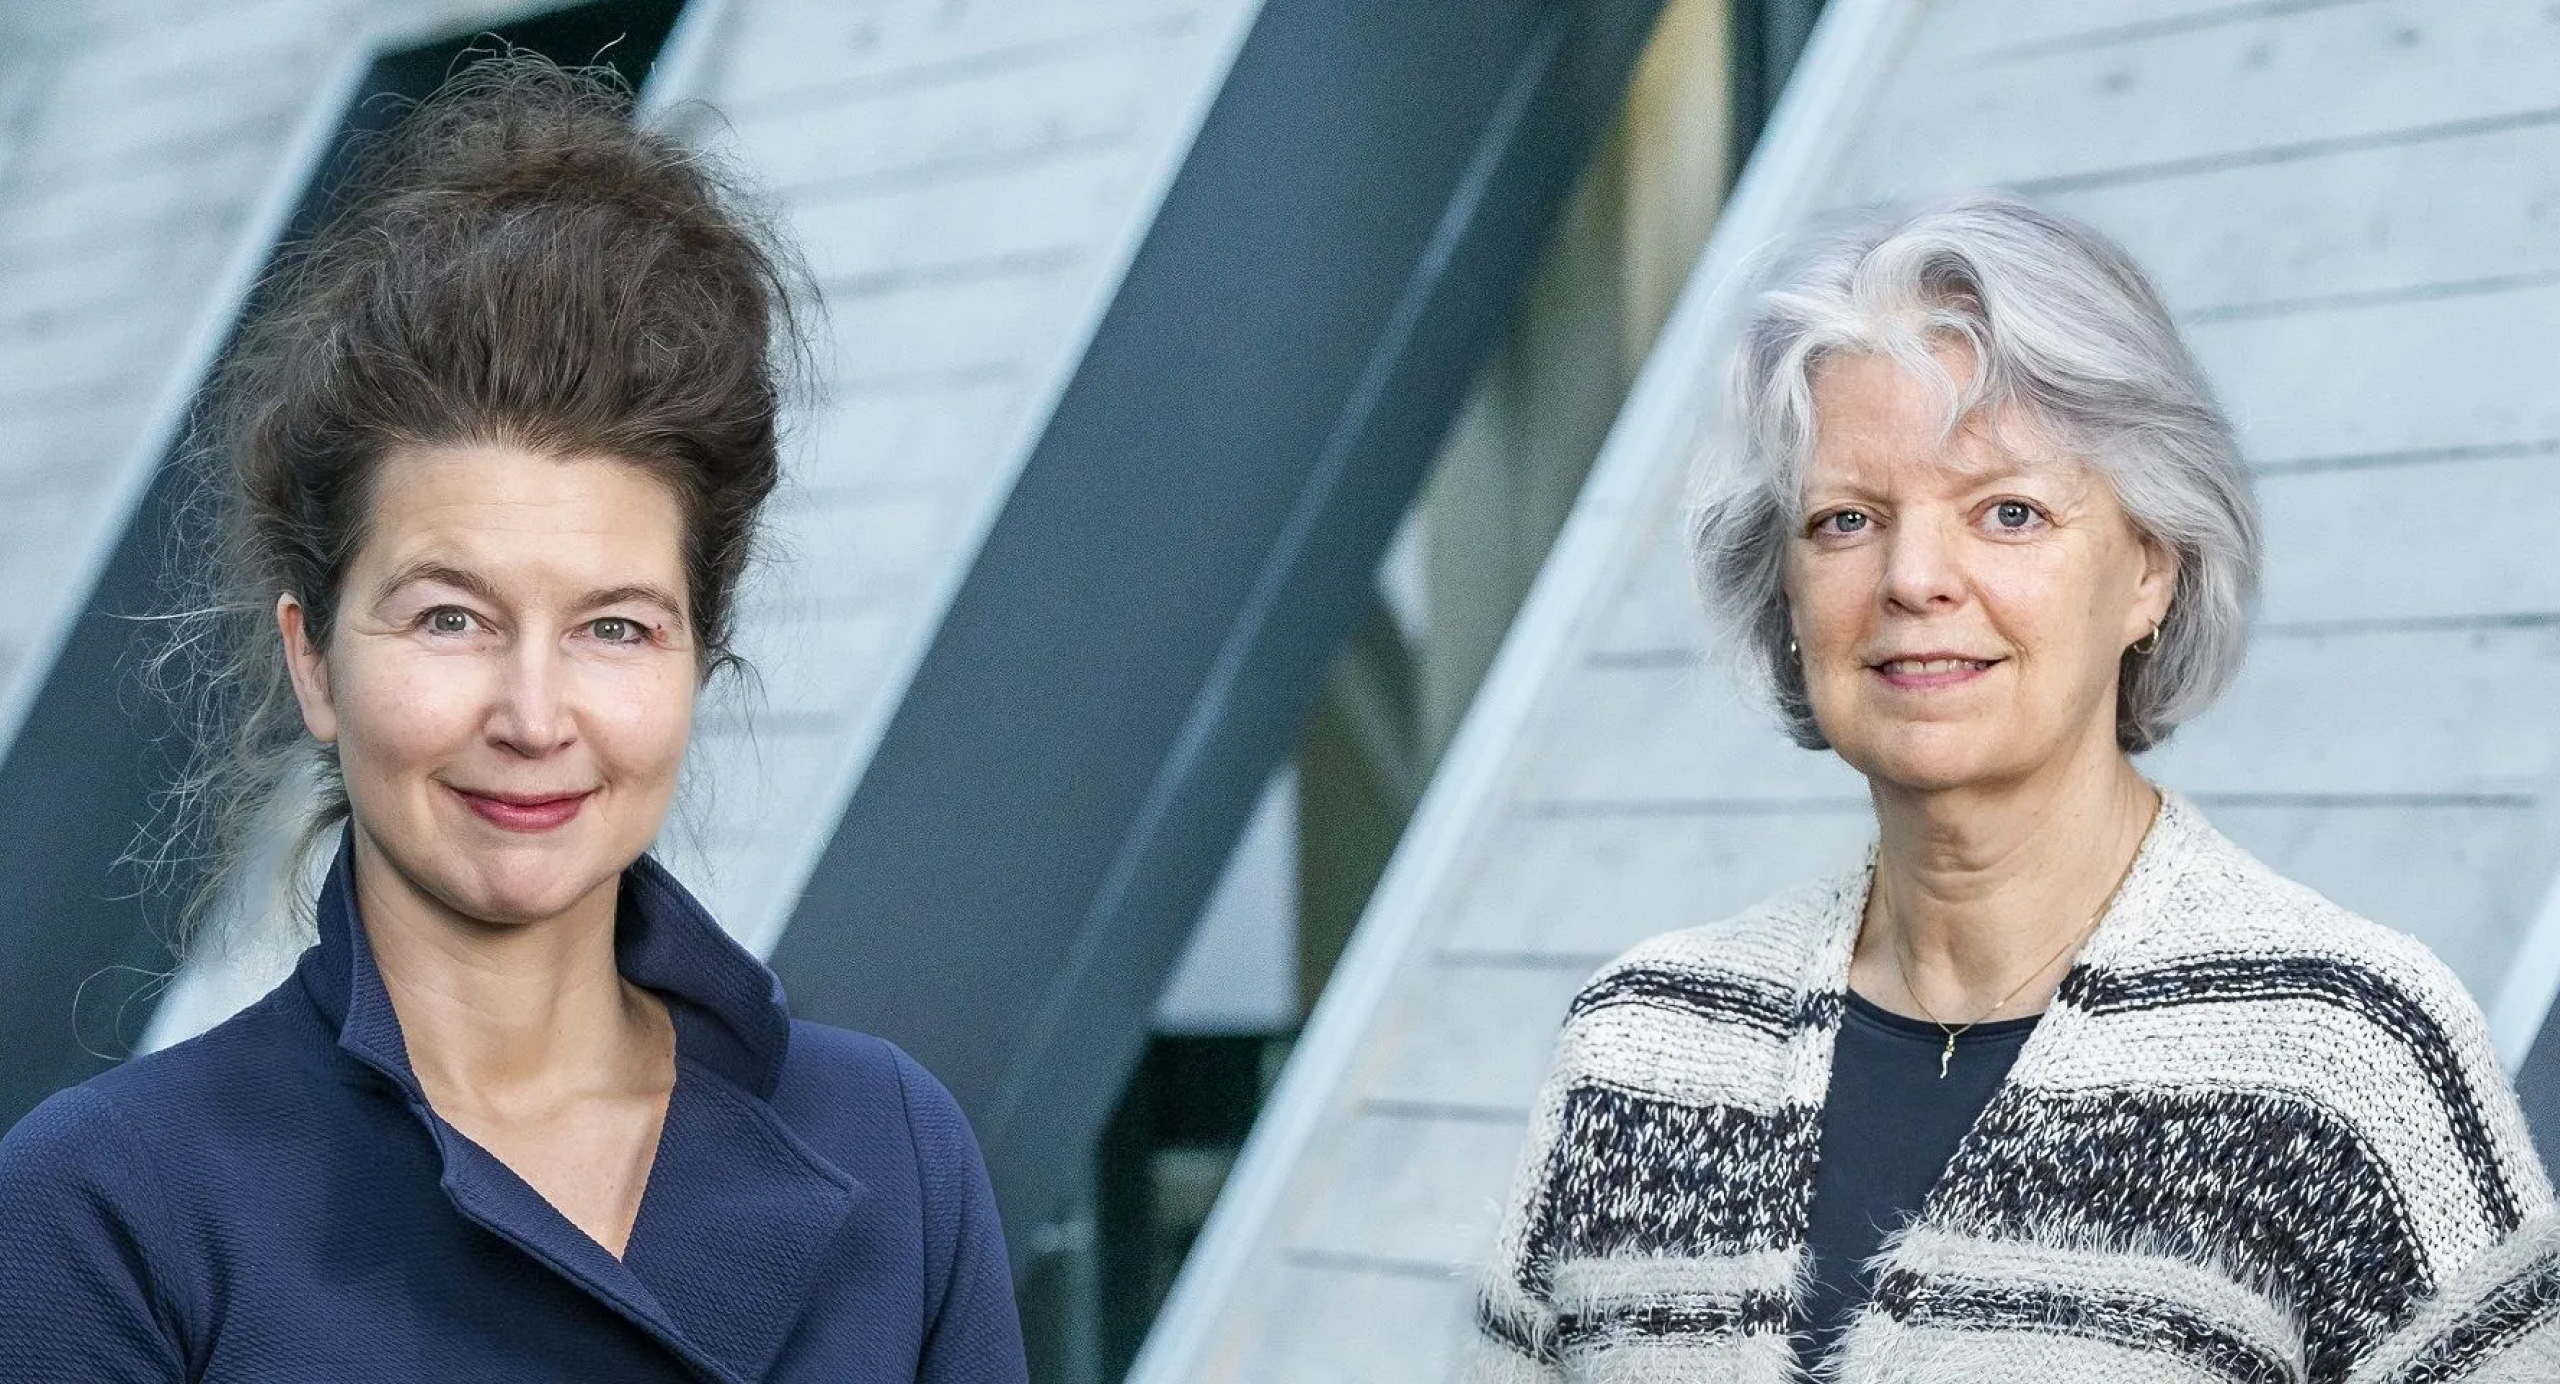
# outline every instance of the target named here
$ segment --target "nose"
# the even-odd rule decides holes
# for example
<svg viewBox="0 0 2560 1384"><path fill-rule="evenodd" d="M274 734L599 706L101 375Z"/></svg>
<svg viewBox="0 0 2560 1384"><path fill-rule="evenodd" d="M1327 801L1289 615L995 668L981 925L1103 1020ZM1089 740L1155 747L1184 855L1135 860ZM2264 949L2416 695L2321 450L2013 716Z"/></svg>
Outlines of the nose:
<svg viewBox="0 0 2560 1384"><path fill-rule="evenodd" d="M1894 527L1887 537L1881 596L1889 608L1920 615L1945 610L1961 603L1964 584L1957 536L1945 524L1932 522L1906 522Z"/></svg>
<svg viewBox="0 0 2560 1384"><path fill-rule="evenodd" d="M518 641L506 660L503 684L490 720L490 737L507 749L528 758L542 758L574 740L575 718L569 714L564 694L567 676L556 641L530 639Z"/></svg>

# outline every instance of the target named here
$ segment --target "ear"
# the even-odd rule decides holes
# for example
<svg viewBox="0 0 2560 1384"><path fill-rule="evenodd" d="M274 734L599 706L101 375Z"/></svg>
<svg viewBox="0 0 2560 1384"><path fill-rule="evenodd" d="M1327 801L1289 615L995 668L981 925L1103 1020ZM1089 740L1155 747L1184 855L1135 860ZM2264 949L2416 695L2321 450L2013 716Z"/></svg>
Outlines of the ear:
<svg viewBox="0 0 2560 1384"><path fill-rule="evenodd" d="M2122 641L2128 645L2144 639L2168 617L2181 567L2180 556L2171 546L2149 535L2139 537L2142 566L2131 608L2133 627Z"/></svg>
<svg viewBox="0 0 2560 1384"><path fill-rule="evenodd" d="M338 733L337 719L331 698L326 660L310 639L306 611L296 596L287 592L278 598L276 616L292 686L307 731L322 744L335 743Z"/></svg>

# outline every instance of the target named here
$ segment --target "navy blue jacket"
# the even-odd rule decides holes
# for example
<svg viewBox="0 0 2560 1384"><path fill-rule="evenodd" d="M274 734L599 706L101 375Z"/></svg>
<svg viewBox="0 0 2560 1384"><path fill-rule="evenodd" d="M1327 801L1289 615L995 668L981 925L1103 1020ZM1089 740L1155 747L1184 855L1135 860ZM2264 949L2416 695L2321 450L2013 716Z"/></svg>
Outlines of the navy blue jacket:
<svg viewBox="0 0 2560 1384"><path fill-rule="evenodd" d="M665 998L678 1034L678 1073L655 1161L623 1260L616 1259L427 1106L357 915L344 851L321 895L320 938L285 984L218 1029L53 1096L0 1140L0 1382L58 1384L70 1381L825 1380L833 1384L1001 1384L1026 1378L1006 1255L978 1150L951 1097L905 1054L877 1038L791 1020L773 973L728 938L670 876L646 858L623 876L617 946L623 975Z"/></svg>

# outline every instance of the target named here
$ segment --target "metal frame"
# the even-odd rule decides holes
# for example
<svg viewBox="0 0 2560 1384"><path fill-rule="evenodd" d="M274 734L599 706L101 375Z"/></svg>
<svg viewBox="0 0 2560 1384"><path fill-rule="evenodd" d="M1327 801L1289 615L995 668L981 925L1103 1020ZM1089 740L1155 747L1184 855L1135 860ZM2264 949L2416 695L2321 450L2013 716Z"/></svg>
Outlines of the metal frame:
<svg viewBox="0 0 2560 1384"><path fill-rule="evenodd" d="M178 360L147 411L146 429L121 463L95 526L79 545L67 590L95 591L144 496L187 429L193 404L280 238L298 210L312 173L331 150L347 104L352 100L373 57L369 45L358 42L307 105L288 146L288 152L257 201L248 226L187 336ZM12 746L86 606L65 600L29 639L26 659L12 684L0 690L0 746Z"/></svg>
<svg viewBox="0 0 2560 1384"><path fill-rule="evenodd" d="M955 1092L975 1123L1018 1254L1063 1202L1136 1058L1160 988L1271 768L1288 753L1335 651L1369 601L1376 564L1621 93L1657 9L1656 0L1445 0L1384 8L1355 0L1268 0L1174 184L881 737L773 955L799 1014L877 1032L908 1047Z"/></svg>
<svg viewBox="0 0 2560 1384"><path fill-rule="evenodd" d="M9 851L0 854L0 954L10 961L0 972L0 1130L84 1068L74 1012L77 991L95 972L99 948L79 946L83 932L111 930L119 935L103 951L127 967L163 964L126 935L145 930L137 901L96 899L98 906L121 916L97 929L54 914L64 891L43 886L64 858L95 859L99 832L115 833L109 852L121 850L139 823L115 804L97 803L94 779L66 805L61 785L82 778L79 763L28 764L23 737L44 722L94 713L103 696L118 689L105 680L79 693L59 685L56 676L78 641L96 645L112 636L99 628L101 599L110 589L146 610L157 597L153 582L112 581L129 531L167 509L167 460L183 442L196 399L281 239L301 207L311 179L333 149L345 111L358 94L373 59L371 44L358 41L311 98L239 241L148 412L149 423L120 466L94 526L78 548L66 597L30 641L27 661L11 687L0 691L0 802L51 798L56 808L42 820L24 813L12 825ZM98 660L111 679L122 665L121 639ZM75 838L49 843L38 833Z"/></svg>
<svg viewBox="0 0 2560 1384"><path fill-rule="evenodd" d="M1107 317L1150 225L1179 174L1259 9L1261 0L1239 6L1230 29L1219 37L1215 79L1202 82L1196 97L1179 119L1164 160L1150 172L1144 194L1133 200L1133 222L1116 242L1119 260L1102 279L1074 329L1072 360L1079 361ZM897 712L899 697L882 697L837 737L829 781L839 787L813 807L811 823L781 869L796 887L805 888L836 839L836 829ZM973 560L1002 515L1014 480L1029 461L1076 372L1070 367L1044 383L1044 394L1023 411L1024 421L1005 442L1003 474L988 489L987 503L969 518L956 548ZM724 917L723 923L750 948L769 957L791 922L787 907L768 919ZM938 613L950 609L974 563L957 559L941 569L920 604ZM901 688L910 685L931 647L930 636L917 638L891 654L884 685Z"/></svg>
<svg viewBox="0 0 2560 1384"><path fill-rule="evenodd" d="M2510 1074L2521 1074L2531 1061L2560 991L2560 876L2554 877L2520 943L2487 1014L2492 1042ZM2549 1064L2560 1068L2560 1049L2545 1054Z"/></svg>
<svg viewBox="0 0 2560 1384"><path fill-rule="evenodd" d="M2522 1109L2546 1167L2560 1172L2560 877L2554 878L2518 948L2488 1014L2490 1037L2515 1084Z"/></svg>
<svg viewBox="0 0 2560 1384"><path fill-rule="evenodd" d="M1129 1384L1192 1384L1203 1377L1219 1319L1241 1293L1254 1250L1277 1224L1292 1174L1334 1107L1395 978L1504 781L1541 689L1622 559L1624 534L1641 506L1657 502L1666 470L1681 466L1695 429L1699 382L1732 335L1747 260L1805 213L1918 8L1917 0L1833 0L1606 444L1552 552L1256 1126L1130 1375Z"/></svg>

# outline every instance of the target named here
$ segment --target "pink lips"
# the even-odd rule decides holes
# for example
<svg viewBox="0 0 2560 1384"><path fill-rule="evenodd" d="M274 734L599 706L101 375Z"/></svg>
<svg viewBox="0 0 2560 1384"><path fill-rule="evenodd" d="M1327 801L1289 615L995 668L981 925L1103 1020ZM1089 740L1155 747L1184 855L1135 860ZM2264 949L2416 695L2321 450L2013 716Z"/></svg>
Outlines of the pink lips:
<svg viewBox="0 0 2560 1384"><path fill-rule="evenodd" d="M560 826L577 816L591 792L550 796L479 793L456 788L452 790L477 816L504 830L527 833L540 833Z"/></svg>
<svg viewBox="0 0 2560 1384"><path fill-rule="evenodd" d="M1870 666L1890 686L1899 690L1922 691L1959 685L1983 676L1998 661L1970 658L1954 653L1933 652L1898 656Z"/></svg>

